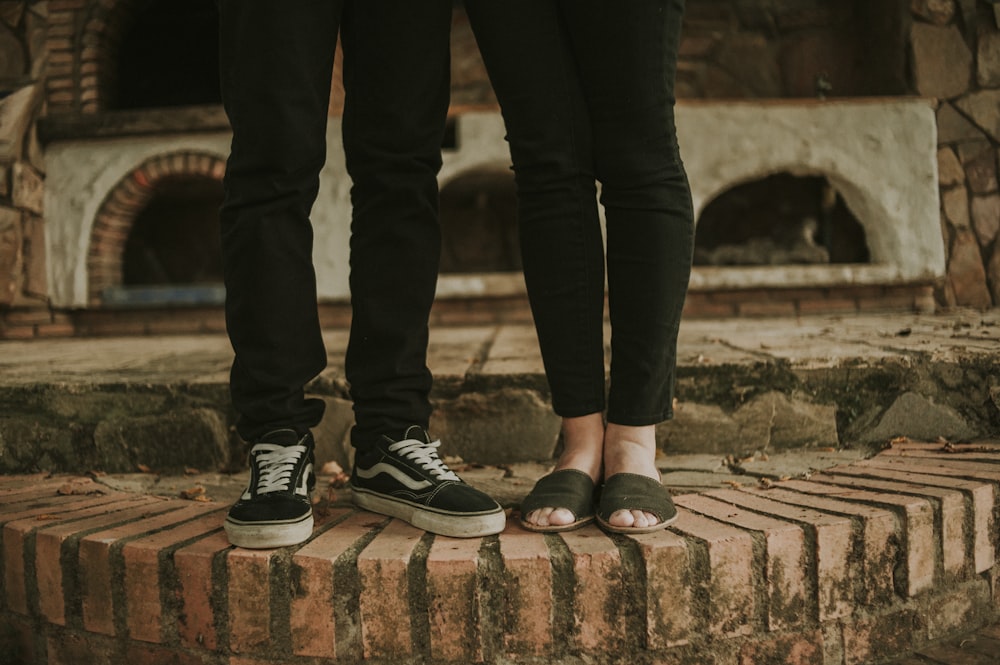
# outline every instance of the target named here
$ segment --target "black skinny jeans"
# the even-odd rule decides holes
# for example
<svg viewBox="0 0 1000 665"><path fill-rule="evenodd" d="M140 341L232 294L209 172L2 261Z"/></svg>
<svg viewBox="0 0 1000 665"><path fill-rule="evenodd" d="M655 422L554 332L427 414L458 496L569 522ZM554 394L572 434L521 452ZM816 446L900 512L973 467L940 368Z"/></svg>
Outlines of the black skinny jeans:
<svg viewBox="0 0 1000 665"><path fill-rule="evenodd" d="M690 275L694 228L690 191L675 139L673 86L684 1L677 0L465 0L468 14L503 112L518 190L520 238L525 277L555 411L566 418L607 410L608 422L636 426L654 424L671 417L679 323ZM596 201L595 179L601 183L601 201L605 208L608 303L612 331L610 390L605 402L603 323L605 283L605 253Z"/></svg>
<svg viewBox="0 0 1000 665"><path fill-rule="evenodd" d="M384 433L397 437L410 424L428 425L431 375L426 365L429 311L434 297L440 250L437 177L448 103L451 0L221 0L221 77L224 105L234 132L221 215L227 327L236 354L230 381L240 434L248 442L273 429L286 426L303 431L321 422L323 401L304 397L304 386L325 367L327 358L318 321L316 280L312 262L313 236L310 215L325 158L327 118L336 36L342 30L346 101L343 129L347 165L352 181L351 285L353 316L346 366L357 423L351 438L360 451Z"/></svg>

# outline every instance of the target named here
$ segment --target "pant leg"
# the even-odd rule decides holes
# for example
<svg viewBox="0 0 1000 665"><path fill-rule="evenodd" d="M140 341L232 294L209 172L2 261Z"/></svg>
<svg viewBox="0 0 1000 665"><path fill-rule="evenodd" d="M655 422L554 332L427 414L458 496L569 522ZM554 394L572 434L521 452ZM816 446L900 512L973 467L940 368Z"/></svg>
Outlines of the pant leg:
<svg viewBox="0 0 1000 665"><path fill-rule="evenodd" d="M690 191L678 147L674 121L674 79L684 0L558 0L569 30L592 125L595 171L602 187L601 199L606 211L608 291L612 336L611 374L607 421L627 425L648 425L670 418L675 378L677 336L691 269L694 224Z"/></svg>
<svg viewBox="0 0 1000 665"><path fill-rule="evenodd" d="M351 192L353 207L350 272L353 318L345 365L357 420L351 439L360 452L384 433L397 438L411 424L427 426L431 410L429 399L432 377L426 363L429 313L435 293L440 253L437 182L450 90L450 32L452 5L450 0L346 0L343 24L345 103L343 132L347 167L354 183Z"/></svg>
<svg viewBox="0 0 1000 665"><path fill-rule="evenodd" d="M220 213L228 331L236 355L231 374L232 399L239 416L238 431L247 441L277 427L309 428L321 421L323 401L305 399L302 387L325 367L326 356L317 315L315 276L312 261L313 234L309 216L318 190L319 174L325 160L327 110L341 3L334 0L220 0L220 70L223 101L233 129L232 147L224 180L225 197Z"/></svg>
<svg viewBox="0 0 1000 665"><path fill-rule="evenodd" d="M565 25L555 0L466 0L467 12L504 115L517 186L520 241L525 279L554 408L557 414L570 418L604 410L605 384L603 334L604 282L604 249L597 207L589 118Z"/></svg>

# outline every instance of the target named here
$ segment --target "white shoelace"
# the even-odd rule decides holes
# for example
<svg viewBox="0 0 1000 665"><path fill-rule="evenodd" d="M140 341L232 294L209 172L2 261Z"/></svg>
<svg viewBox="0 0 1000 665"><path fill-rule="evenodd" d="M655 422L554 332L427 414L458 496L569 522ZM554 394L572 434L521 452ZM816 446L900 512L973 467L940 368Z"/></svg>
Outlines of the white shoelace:
<svg viewBox="0 0 1000 665"><path fill-rule="evenodd" d="M257 494L263 494L281 491L286 491L289 487L293 470L300 458L309 451L307 447L302 445L284 446L262 443L258 443L252 449L253 458L259 469L259 476L256 490Z"/></svg>
<svg viewBox="0 0 1000 665"><path fill-rule="evenodd" d="M459 476L449 469L445 463L438 456L436 450L441 444L440 440L436 440L430 443L425 443L415 439L406 439L389 445L389 450L415 462L439 480L449 480L460 481Z"/></svg>

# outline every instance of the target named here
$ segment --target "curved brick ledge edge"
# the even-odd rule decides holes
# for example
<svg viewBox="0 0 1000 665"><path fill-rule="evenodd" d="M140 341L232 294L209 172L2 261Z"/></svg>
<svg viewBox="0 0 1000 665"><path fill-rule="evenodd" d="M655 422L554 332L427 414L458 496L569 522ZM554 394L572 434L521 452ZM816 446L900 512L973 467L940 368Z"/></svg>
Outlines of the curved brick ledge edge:
<svg viewBox="0 0 1000 665"><path fill-rule="evenodd" d="M478 540L438 539L399 522L345 507L330 507L312 539L302 547L265 551L231 549L220 529L225 506L118 493L84 479L11 476L0 478L0 581L0 663L237 665L351 663L366 658L378 663L627 663L742 665L776 663L847 665L876 663L995 620L1000 614L997 561L1000 443L952 445L906 443L869 459L768 488L735 488L677 497L681 517L669 531L637 537L609 537L592 527L554 537L525 532L512 523L502 535Z"/></svg>

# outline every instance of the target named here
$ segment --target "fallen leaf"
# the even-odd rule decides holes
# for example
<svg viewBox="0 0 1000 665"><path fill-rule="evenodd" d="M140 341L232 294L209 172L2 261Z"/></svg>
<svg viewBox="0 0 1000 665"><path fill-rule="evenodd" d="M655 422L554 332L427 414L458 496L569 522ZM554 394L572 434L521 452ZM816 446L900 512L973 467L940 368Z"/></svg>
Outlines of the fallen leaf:
<svg viewBox="0 0 1000 665"><path fill-rule="evenodd" d="M58 515L50 514L44 514L36 517L36 520L43 521L56 520L60 518Z"/></svg>
<svg viewBox="0 0 1000 665"><path fill-rule="evenodd" d="M186 467L184 470L184 474L187 475L197 475L201 473L198 469L190 467Z"/></svg>
<svg viewBox="0 0 1000 665"><path fill-rule="evenodd" d="M141 464L137 464L137 468L140 472L145 473L152 473L152 471L150 467L144 464L139 463Z"/></svg>
<svg viewBox="0 0 1000 665"><path fill-rule="evenodd" d="M197 500L197 497L204 495L206 491L203 487L197 486L192 488L181 490L179 494L180 498L188 500Z"/></svg>
<svg viewBox="0 0 1000 665"><path fill-rule="evenodd" d="M765 489L769 489L774 487L775 483L768 478L762 476L759 480L759 486Z"/></svg>
<svg viewBox="0 0 1000 665"><path fill-rule="evenodd" d="M723 481L723 483L731 487L735 488L739 488L743 486L741 482L730 480Z"/></svg>

